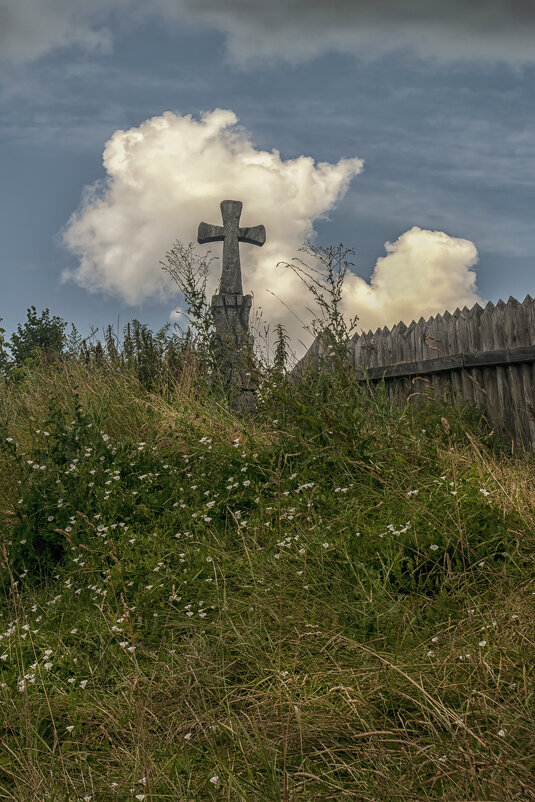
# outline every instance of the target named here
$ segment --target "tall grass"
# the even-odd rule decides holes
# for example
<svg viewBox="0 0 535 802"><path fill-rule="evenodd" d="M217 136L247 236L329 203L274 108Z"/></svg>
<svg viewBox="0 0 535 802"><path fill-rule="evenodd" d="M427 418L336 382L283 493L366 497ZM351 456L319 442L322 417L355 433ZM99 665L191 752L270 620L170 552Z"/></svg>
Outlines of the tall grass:
<svg viewBox="0 0 535 802"><path fill-rule="evenodd" d="M533 458L503 456L470 412L429 401L420 408L391 409L380 392L370 397L344 372L308 373L292 384L279 375L261 389L264 400L253 418L245 421L231 414L222 402L197 392L194 365L166 395L149 392L133 374L68 360L35 368L25 381L2 387L4 426L0 472L2 531L2 600L0 604L0 800L327 800L535 800L533 772L534 479Z"/></svg>
<svg viewBox="0 0 535 802"><path fill-rule="evenodd" d="M165 393L148 390L135 372L71 359L32 368L24 380L2 386L0 636L0 800L312 800L345 799L392 802L412 800L535 800L533 749L534 584L533 573L535 483L533 457L506 454L471 411L427 399L419 408L390 408L383 393L367 394L344 368L307 372L290 382L280 370L265 378L256 415L246 420L231 413L222 399L199 390L202 378L192 357L179 382L166 384Z"/></svg>

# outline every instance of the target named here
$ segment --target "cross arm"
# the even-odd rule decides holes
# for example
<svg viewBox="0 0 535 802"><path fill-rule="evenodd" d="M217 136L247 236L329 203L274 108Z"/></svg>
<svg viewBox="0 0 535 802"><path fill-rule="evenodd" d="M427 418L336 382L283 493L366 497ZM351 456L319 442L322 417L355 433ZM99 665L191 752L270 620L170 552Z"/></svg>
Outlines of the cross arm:
<svg viewBox="0 0 535 802"><path fill-rule="evenodd" d="M243 227L239 228L239 240L246 243L261 246L266 242L266 233L264 225L260 225L253 227Z"/></svg>
<svg viewBox="0 0 535 802"><path fill-rule="evenodd" d="M198 229L198 243L203 244L211 242L220 241L224 240L225 236L225 231L223 227L205 223L206 222L200 222Z"/></svg>

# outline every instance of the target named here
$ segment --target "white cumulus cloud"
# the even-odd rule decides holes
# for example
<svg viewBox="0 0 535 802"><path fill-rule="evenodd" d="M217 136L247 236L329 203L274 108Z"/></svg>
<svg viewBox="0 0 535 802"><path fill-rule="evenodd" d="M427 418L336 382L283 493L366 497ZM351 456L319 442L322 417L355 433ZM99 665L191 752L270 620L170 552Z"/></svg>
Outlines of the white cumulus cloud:
<svg viewBox="0 0 535 802"><path fill-rule="evenodd" d="M255 307L261 309L265 322L282 322L295 341L296 352L302 352L298 339L311 343L298 318L310 323L312 298L295 272L276 263L291 261L304 241L314 239L314 221L326 216L334 208L364 164L360 158L344 159L335 164L317 163L307 155L284 161L276 149L270 152L256 149L231 110L216 109L197 118L167 112L127 131L116 131L106 144L103 159L108 178L85 191L83 201L66 226L63 240L77 258L77 266L63 275L90 291L112 294L134 306L148 299L159 299L172 306L178 290L158 264L177 238L185 244L196 240L199 221L220 224L220 200L234 199L243 201L242 226L266 225L267 241L262 248L244 244L240 245L244 292L254 292ZM477 250L471 242L415 227L403 234L394 244L386 243L387 255L378 260L369 283L352 273L348 274L344 307L348 317L358 314L360 328L373 328L474 303L478 298L475 288L475 273L470 269L477 261ZM216 290L221 267L216 261L208 288L210 294ZM198 247L221 257L221 243ZM175 306L170 319L180 319Z"/></svg>
<svg viewBox="0 0 535 802"><path fill-rule="evenodd" d="M476 290L476 273L472 270L478 259L477 249L471 241L449 236L443 232L426 230L415 226L403 234L394 242L385 244L387 255L378 259L369 283L353 274L347 276L344 310L348 318L356 313L359 317L358 329L365 331L385 326L391 326L401 321L407 324L422 317L426 318L446 310L453 311L458 307L471 306L482 300Z"/></svg>

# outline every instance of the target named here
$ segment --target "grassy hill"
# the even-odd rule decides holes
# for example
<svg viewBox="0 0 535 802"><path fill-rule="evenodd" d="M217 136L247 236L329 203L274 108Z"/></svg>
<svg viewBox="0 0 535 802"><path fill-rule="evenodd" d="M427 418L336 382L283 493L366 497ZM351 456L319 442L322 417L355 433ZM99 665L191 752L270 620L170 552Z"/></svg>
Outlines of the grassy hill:
<svg viewBox="0 0 535 802"><path fill-rule="evenodd" d="M276 376L265 385L257 414L247 421L234 416L225 405L199 391L194 367L164 393L145 389L132 371L66 358L33 367L0 388L0 582L0 800L266 800L354 800L390 802L417 800L535 800L534 757L535 582L532 570L535 539L535 474L533 457L510 454L468 410L447 408L429 399L418 409L390 409L380 392L372 398L344 372L306 374L296 385Z"/></svg>

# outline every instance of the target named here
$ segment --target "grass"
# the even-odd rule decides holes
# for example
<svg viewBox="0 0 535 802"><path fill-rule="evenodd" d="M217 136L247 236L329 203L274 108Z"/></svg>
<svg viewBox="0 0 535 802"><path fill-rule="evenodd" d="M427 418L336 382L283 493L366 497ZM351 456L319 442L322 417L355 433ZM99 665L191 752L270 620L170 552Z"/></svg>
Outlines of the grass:
<svg viewBox="0 0 535 802"><path fill-rule="evenodd" d="M196 391L195 367L167 397L143 389L132 375L68 360L32 369L25 380L0 389L4 422L0 460L0 569L0 800L231 800L253 802L348 799L370 802L535 800L533 714L535 587L533 575L535 489L533 456L507 454L468 409L448 408L431 399L419 408L391 409L380 393L370 398L348 376L309 374L293 385L265 386L257 415L245 421Z"/></svg>

